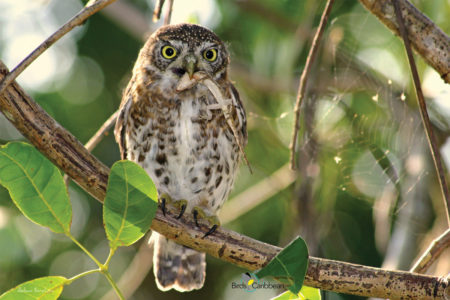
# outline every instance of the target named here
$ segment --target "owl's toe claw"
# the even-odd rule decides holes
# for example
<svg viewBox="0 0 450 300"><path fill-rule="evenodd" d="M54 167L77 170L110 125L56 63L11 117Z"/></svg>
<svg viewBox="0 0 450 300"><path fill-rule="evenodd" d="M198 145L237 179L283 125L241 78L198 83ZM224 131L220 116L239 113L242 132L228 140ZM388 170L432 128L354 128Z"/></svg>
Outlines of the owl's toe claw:
<svg viewBox="0 0 450 300"><path fill-rule="evenodd" d="M198 214L199 214L197 209L194 209L193 211L193 215L196 226L196 227L200 227L198 223Z"/></svg>
<svg viewBox="0 0 450 300"><path fill-rule="evenodd" d="M176 219L180 219L184 213L186 209L187 205L186 203L182 203L180 206L180 210L179 214L176 218Z"/></svg>
<svg viewBox="0 0 450 300"><path fill-rule="evenodd" d="M220 222L217 216L216 215L212 215L208 216L204 211L204 210L198 207L194 207L193 210L193 214L195 223L198 228L200 228L200 226L198 222L198 220L205 220L208 225L209 226L211 225L208 230L203 237L204 238L215 232L218 227L220 226Z"/></svg>
<svg viewBox="0 0 450 300"><path fill-rule="evenodd" d="M205 233L205 235L201 238L204 238L215 232L218 227L218 226L219 225L215 224L209 229L209 231Z"/></svg>
<svg viewBox="0 0 450 300"><path fill-rule="evenodd" d="M160 196L161 208L162 211L164 216L166 216L167 209L166 205L171 202L171 199L169 195L164 193Z"/></svg>

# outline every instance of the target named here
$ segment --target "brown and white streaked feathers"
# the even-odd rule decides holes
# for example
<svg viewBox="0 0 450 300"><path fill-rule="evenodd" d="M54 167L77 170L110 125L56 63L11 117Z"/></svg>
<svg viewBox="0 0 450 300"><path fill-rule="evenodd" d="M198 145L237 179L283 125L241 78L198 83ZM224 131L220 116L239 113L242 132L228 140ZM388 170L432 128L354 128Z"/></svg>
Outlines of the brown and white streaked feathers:
<svg viewBox="0 0 450 300"><path fill-rule="evenodd" d="M229 59L228 52L223 42L211 31L201 26L188 24L163 26L151 36L142 49L133 70L133 75L124 93L115 130L115 136L120 148L122 158L137 162L145 169L154 182L160 195L167 194L173 200L187 200L186 213L192 213L193 207L200 208L207 216L214 216L227 198L234 182L242 154L239 149L238 142L245 146L247 139L245 113L237 91L229 80L227 74ZM205 255L168 240L154 232L152 236L155 242L154 272L158 286L162 290L173 288L180 291L188 291L202 287L205 275ZM218 102L205 85L200 83L182 91L176 89L182 76L187 73L191 76L197 72L205 72L215 83L225 98L231 99L230 112L238 137L237 141L221 110L209 109ZM169 49L168 53L162 53L164 49Z"/></svg>

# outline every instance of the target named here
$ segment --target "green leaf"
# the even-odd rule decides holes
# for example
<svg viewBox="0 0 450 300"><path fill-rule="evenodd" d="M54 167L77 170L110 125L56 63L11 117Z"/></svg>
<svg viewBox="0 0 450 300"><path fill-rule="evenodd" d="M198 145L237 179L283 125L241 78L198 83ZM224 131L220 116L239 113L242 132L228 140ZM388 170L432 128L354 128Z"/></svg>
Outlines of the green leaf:
<svg viewBox="0 0 450 300"><path fill-rule="evenodd" d="M321 300L321 297L320 290L315 288L306 286L302 286L302 288L298 294L302 300Z"/></svg>
<svg viewBox="0 0 450 300"><path fill-rule="evenodd" d="M106 196L103 207L103 215L106 233L109 240L111 249L115 249L119 246L127 246L132 244L141 238L148 230L155 215L158 206L157 202L158 196L156 188L154 184L146 172L138 165L130 161L123 160L117 162L112 166L108 181Z"/></svg>
<svg viewBox="0 0 450 300"><path fill-rule="evenodd" d="M290 291L289 290L277 296L270 299L271 300L296 300L300 299L298 295L294 294Z"/></svg>
<svg viewBox="0 0 450 300"><path fill-rule="evenodd" d="M290 291L287 291L271 299L272 300L321 300L320 290L310 287L306 286L302 286L302 288L298 294L295 294Z"/></svg>
<svg viewBox="0 0 450 300"><path fill-rule="evenodd" d="M48 276L28 281L17 286L6 292L0 296L0 300L29 300L33 299L46 300L52 300L57 299L61 293L63 289L63 285L67 283L69 279L59 276Z"/></svg>
<svg viewBox="0 0 450 300"><path fill-rule="evenodd" d="M308 265L308 251L305 241L300 237L298 237L288 245L263 268L256 273L257 278L261 278L267 276L271 276L276 277L277 280L289 284L289 290L295 294L296 294L301 290Z"/></svg>
<svg viewBox="0 0 450 300"><path fill-rule="evenodd" d="M52 230L57 233L69 232L72 215L72 209L64 182L62 176L57 168L31 145L20 142L13 142L1 147L0 148L0 184L7 188L13 201L25 216L35 223L48 227Z"/></svg>

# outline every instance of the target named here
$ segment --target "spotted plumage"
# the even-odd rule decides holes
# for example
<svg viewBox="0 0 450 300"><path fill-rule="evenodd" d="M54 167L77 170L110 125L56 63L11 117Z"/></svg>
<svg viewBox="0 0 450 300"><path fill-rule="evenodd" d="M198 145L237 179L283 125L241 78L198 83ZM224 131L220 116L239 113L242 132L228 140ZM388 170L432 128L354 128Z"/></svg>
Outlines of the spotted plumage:
<svg viewBox="0 0 450 300"><path fill-rule="evenodd" d="M201 26L188 24L163 26L151 36L141 50L133 70L133 75L124 93L115 130L116 139L119 144L122 158L137 162L145 169L155 183L160 197L165 194L163 204L180 208L180 214L205 219L215 223L217 211L227 198L232 187L242 155L238 144L245 146L247 138L245 113L237 91L229 80L227 74L229 55L224 43L211 31ZM205 255L175 243L154 232L152 238L155 244L154 259L154 271L158 287L162 290L175 289L179 291L186 291L202 288L205 277ZM230 115L235 127L238 137L236 137L220 110L210 108L217 104L217 100L204 84L200 82L182 91L176 91L182 77L188 75L191 79L197 72L206 74L215 82L224 98L231 100Z"/></svg>

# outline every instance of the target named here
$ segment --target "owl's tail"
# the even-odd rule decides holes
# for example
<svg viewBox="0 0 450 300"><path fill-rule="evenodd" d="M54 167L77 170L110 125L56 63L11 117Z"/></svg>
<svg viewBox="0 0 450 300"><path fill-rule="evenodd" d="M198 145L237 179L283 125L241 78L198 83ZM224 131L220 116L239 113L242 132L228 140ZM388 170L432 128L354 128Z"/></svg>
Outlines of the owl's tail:
<svg viewBox="0 0 450 300"><path fill-rule="evenodd" d="M205 268L206 270L205 254L196 251L184 246L176 244L176 243L155 232L152 232L152 237L154 244L154 255L153 259L154 267L154 272L157 285L160 290L165 291L173 288L174 289L181 292L190 291L202 288L205 278Z"/></svg>

